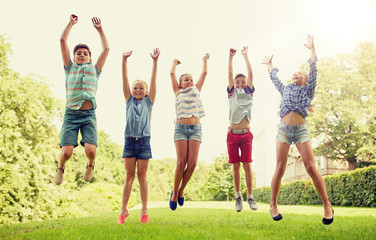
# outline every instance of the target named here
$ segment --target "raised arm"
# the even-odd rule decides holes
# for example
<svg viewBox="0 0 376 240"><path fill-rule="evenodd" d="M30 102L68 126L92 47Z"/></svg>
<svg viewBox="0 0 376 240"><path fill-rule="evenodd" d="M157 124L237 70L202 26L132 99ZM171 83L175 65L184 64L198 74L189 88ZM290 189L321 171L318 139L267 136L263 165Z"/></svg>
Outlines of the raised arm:
<svg viewBox="0 0 376 240"><path fill-rule="evenodd" d="M67 42L68 38L70 32L72 27L78 22L78 18L76 15L72 14L71 14L69 23L68 24L65 28L60 38L60 44L61 52L63 60L64 66L66 67L70 59L70 54Z"/></svg>
<svg viewBox="0 0 376 240"><path fill-rule="evenodd" d="M201 91L201 89L205 81L207 73L207 60L208 60L210 56L207 52L203 58L203 67L202 72L199 79L196 84L195 86L196 86L199 91Z"/></svg>
<svg viewBox="0 0 376 240"><path fill-rule="evenodd" d="M315 48L314 43L314 39L313 35L307 35L307 44L303 44L310 50L311 54L311 61L314 62L316 58Z"/></svg>
<svg viewBox="0 0 376 240"><path fill-rule="evenodd" d="M106 37L102 28L101 21L99 18L95 17L93 17L92 20L93 25L97 30L100 36L101 40L102 47L102 51L98 58L97 63L99 71L101 71L104 65L108 55L109 49L109 45Z"/></svg>
<svg viewBox="0 0 376 240"><path fill-rule="evenodd" d="M174 59L173 62L170 72L170 75L172 84L172 88L175 95L176 96L177 96L179 89L179 85L177 81L176 74L176 66L179 64L181 64L179 60L178 59Z"/></svg>
<svg viewBox="0 0 376 240"><path fill-rule="evenodd" d="M128 52L123 53L122 60L122 69L123 87L123 91L126 102L130 98L131 94L131 92L128 78L127 69L127 61L128 57L130 57L132 53L132 51L128 51Z"/></svg>
<svg viewBox="0 0 376 240"><path fill-rule="evenodd" d="M151 102L154 102L156 95L156 84L157 66L157 62L160 52L161 51L157 48L155 49L154 49L153 53L150 53L151 56L153 60L153 64L151 80L150 85L149 97Z"/></svg>
<svg viewBox="0 0 376 240"><path fill-rule="evenodd" d="M250 89L253 89L253 73L250 62L247 55L248 51L248 47L246 46L244 46L241 52L245 60L246 65L247 69L248 76L247 79L247 84Z"/></svg>
<svg viewBox="0 0 376 240"><path fill-rule="evenodd" d="M231 48L229 52L229 56L228 71L228 88L231 89L232 89L234 85L233 68L233 57L236 53L236 50L232 48Z"/></svg>
<svg viewBox="0 0 376 240"><path fill-rule="evenodd" d="M274 68L272 62L273 55L269 56L264 57L263 62L262 60L262 64L266 64L268 68L268 70L270 73L273 68Z"/></svg>
<svg viewBox="0 0 376 240"><path fill-rule="evenodd" d="M262 63L267 65L270 77L277 90L279 91L282 96L283 94L283 92L285 87L281 80L279 79L277 75L278 69L274 68L272 64L272 61L273 55L272 55L264 58Z"/></svg>
<svg viewBox="0 0 376 240"><path fill-rule="evenodd" d="M308 77L307 86L308 91L308 95L311 99L314 97L316 85L317 83L317 75L316 60L316 56L314 42L314 37L311 35L307 35L307 44L304 45L309 49L311 53L311 57L309 62L310 66Z"/></svg>

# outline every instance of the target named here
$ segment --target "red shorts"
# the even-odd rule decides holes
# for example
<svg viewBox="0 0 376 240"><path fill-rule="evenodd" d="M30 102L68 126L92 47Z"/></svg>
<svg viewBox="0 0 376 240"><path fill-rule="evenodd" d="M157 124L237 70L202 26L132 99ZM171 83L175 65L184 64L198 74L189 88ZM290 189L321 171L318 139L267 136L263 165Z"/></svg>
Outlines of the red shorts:
<svg viewBox="0 0 376 240"><path fill-rule="evenodd" d="M252 162L252 145L253 135L249 130L249 128L247 133L238 134L229 131L233 131L235 131L230 129L229 130L227 137L227 146L229 159L229 163L250 162ZM240 148L240 153L239 151ZM241 156L240 154L241 151Z"/></svg>

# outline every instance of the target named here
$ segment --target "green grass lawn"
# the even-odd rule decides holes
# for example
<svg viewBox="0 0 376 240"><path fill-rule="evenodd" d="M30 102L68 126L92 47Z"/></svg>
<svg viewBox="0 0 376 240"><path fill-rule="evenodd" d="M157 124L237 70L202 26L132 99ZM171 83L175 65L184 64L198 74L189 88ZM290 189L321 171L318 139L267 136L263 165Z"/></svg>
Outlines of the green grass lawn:
<svg viewBox="0 0 376 240"><path fill-rule="evenodd" d="M234 209L234 202L186 202L184 207L180 207L175 211L169 210L167 201L162 203L156 202L149 203L149 224L140 224L140 211L137 206L130 210L130 214L123 226L116 223L119 212L112 212L92 217L72 219L64 219L0 226L0 239L127 239L342 239L376 239L376 209L334 207L335 214L333 224L326 226L321 223L323 212L322 206L279 206L284 219L276 223L271 218L268 205L259 203L259 210L251 211L245 201L243 212L237 213Z"/></svg>

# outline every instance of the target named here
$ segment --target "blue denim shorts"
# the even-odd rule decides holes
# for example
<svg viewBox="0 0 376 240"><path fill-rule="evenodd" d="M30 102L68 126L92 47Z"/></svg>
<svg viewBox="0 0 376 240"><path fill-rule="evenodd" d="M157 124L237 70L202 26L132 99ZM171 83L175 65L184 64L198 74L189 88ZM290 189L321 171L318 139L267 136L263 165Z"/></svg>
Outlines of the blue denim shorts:
<svg viewBox="0 0 376 240"><path fill-rule="evenodd" d="M151 148L150 143L150 137L137 138L126 136L125 135L125 140L122 158L131 158L135 157L136 159L145 160L152 158Z"/></svg>
<svg viewBox="0 0 376 240"><path fill-rule="evenodd" d="M306 122L302 124L298 125L288 125L284 123L281 121L278 129L278 133L276 139L277 142L284 142L290 145L295 144L295 145L299 143L304 143L310 140L309 134Z"/></svg>
<svg viewBox="0 0 376 240"><path fill-rule="evenodd" d="M73 110L69 108L66 108L64 118L63 124L61 130L60 147L70 145L74 145L74 147L78 146L77 140L79 131L81 131L82 139L80 143L83 147L85 143L89 143L97 146L97 125L96 118L95 109L83 110Z"/></svg>
<svg viewBox="0 0 376 240"><path fill-rule="evenodd" d="M181 140L187 140L187 141L191 140L195 140L201 142L202 142L202 128L201 124L194 125L176 124L175 125L174 142Z"/></svg>

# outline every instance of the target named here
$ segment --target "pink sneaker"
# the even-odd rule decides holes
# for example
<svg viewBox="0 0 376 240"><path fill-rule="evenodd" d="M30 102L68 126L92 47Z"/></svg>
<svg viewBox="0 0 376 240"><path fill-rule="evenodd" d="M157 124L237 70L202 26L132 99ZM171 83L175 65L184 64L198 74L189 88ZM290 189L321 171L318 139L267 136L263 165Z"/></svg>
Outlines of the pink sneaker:
<svg viewBox="0 0 376 240"><path fill-rule="evenodd" d="M145 215L141 215L141 223L149 223L148 215L146 213Z"/></svg>
<svg viewBox="0 0 376 240"><path fill-rule="evenodd" d="M125 219L129 216L129 212L127 210L127 213L125 215L121 214L120 213L119 217L117 221L117 224L124 224L125 223Z"/></svg>

